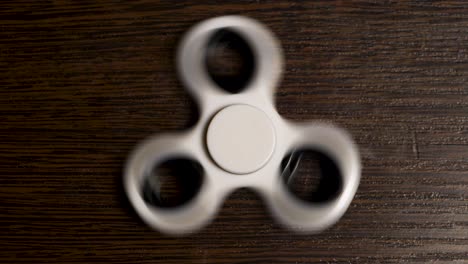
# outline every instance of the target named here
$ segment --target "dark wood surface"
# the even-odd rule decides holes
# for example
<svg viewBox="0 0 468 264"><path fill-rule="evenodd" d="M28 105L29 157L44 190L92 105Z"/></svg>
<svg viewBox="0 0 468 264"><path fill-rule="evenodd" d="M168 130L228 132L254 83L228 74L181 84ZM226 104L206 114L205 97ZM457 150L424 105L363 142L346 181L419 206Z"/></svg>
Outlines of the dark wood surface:
<svg viewBox="0 0 468 264"><path fill-rule="evenodd" d="M180 1L4 1L0 2L0 263L90 263L103 261L110 263L468 263L468 2L463 1ZM333 227L318 235L300 235L292 233L274 222L258 196L249 190L241 190L230 196L214 222L197 234L186 237L168 237L148 228L135 214L122 191L122 168L129 151L141 140L155 133L181 130L190 126L194 104L177 79L174 62L175 47L183 33L195 23L207 18L227 14L241 14L255 18L269 26L282 42L286 59L286 72L277 93L277 107L284 117L299 121L322 119L331 120L349 130L359 145L363 162L362 181L357 194L345 216Z"/></svg>

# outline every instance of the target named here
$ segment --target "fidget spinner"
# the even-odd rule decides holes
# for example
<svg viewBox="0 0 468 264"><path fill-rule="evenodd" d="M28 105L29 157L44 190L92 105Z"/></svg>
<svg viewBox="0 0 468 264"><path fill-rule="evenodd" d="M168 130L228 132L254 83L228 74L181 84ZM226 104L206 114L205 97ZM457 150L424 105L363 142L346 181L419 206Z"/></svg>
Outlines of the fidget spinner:
<svg viewBox="0 0 468 264"><path fill-rule="evenodd" d="M282 53L278 42L268 29L254 20L240 16L224 16L203 21L188 32L182 41L177 54L177 66L181 80L200 108L200 118L195 126L183 132L155 135L139 145L130 156L127 162L124 174L124 183L126 194L139 216L151 227L165 233L174 234L182 234L196 231L210 222L215 216L225 197L237 188L248 187L258 192L267 204L273 215L283 224L291 229L303 232L318 232L332 225L344 214L351 202L359 185L361 168L358 150L349 134L345 131L332 125L318 122L296 123L284 119L278 114L274 104L274 93L282 71L283 63ZM342 180L342 189L338 196L328 201L318 204L308 203L293 195L288 189L281 177L280 164L285 156L298 148L306 148L319 151L327 155L335 162ZM229 30L239 35L251 47L255 62L255 68L252 77L242 92L233 94L224 90L213 81L205 67L206 50L211 36L221 30ZM203 181L197 194L185 204L174 208L167 208L151 205L143 197L143 183L156 165L176 157L185 157L199 162L203 172Z"/></svg>

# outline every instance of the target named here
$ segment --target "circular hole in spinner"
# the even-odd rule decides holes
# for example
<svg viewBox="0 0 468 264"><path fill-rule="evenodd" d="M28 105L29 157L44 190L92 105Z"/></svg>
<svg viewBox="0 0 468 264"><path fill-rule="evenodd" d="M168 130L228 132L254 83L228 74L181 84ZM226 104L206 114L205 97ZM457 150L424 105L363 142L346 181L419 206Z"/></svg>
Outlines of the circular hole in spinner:
<svg viewBox="0 0 468 264"><path fill-rule="evenodd" d="M309 149L298 149L287 154L281 163L281 174L282 180L291 194L297 198L306 202L317 203L325 202L337 198L342 190L342 178L339 169L335 163L331 158L324 154L315 150Z"/></svg>
<svg viewBox="0 0 468 264"><path fill-rule="evenodd" d="M143 182L142 189L143 198L147 203L158 207L167 208L180 206L186 203L196 196L202 186L204 173L202 166L197 162L191 159L179 157L167 160L154 166Z"/></svg>
<svg viewBox="0 0 468 264"><path fill-rule="evenodd" d="M253 76L255 65L255 61L253 52L248 43L238 34L233 31L226 28L216 31L209 40L205 56L205 65L210 77L219 87L228 92L233 93L239 93L245 88Z"/></svg>

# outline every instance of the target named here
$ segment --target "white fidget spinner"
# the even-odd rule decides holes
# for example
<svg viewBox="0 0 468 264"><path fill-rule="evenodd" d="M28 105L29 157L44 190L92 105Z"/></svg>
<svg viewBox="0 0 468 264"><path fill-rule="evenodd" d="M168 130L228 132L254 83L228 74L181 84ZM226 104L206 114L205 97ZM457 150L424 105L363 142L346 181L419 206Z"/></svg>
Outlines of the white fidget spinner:
<svg viewBox="0 0 468 264"><path fill-rule="evenodd" d="M181 234L195 231L211 221L222 204L225 197L237 188L249 187L261 194L273 214L279 221L292 229L307 232L315 232L320 231L335 223L345 212L352 200L359 184L361 168L358 150L349 134L343 130L328 124L314 122L303 124L293 123L282 118L277 112L274 105L274 92L282 71L282 53L277 41L267 28L252 19L239 16L225 16L207 20L197 25L188 32L182 41L178 51L177 62L178 70L183 83L200 107L200 118L195 126L184 132L155 135L138 146L128 159L124 174L124 186L130 201L141 218L150 226L163 232L173 234ZM320 204L312 204L299 199L290 192L280 176L280 165L283 158L296 148L308 148L323 152L334 161L341 175L342 187L340 194L335 198ZM214 33L225 29L234 32L244 39L251 48L255 59L255 67L252 77L242 93L232 94L217 86L208 73L204 63L208 42ZM183 156L198 161L203 170L203 182L197 194L185 204L174 208L164 208L148 204L143 197L143 184L154 166L170 159Z"/></svg>

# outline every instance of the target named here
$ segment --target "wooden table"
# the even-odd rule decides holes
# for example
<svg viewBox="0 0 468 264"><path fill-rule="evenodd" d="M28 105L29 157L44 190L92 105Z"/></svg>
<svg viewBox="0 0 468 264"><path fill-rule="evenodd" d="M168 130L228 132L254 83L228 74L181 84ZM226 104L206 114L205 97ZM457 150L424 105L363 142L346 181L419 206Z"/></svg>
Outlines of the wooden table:
<svg viewBox="0 0 468 264"><path fill-rule="evenodd" d="M61 1L1 1L0 9L0 263L90 263L97 262L120 263L468 263L468 1L256 1L97 1ZM350 131L359 145L363 164L362 180L357 194L345 216L333 227L318 235L296 235L275 223L256 194L248 190L240 190L228 198L215 221L196 235L184 237L168 237L148 228L136 215L123 193L122 168L129 151L141 140L155 133L178 131L193 124L194 104L177 79L174 62L175 47L183 33L191 26L204 19L227 14L243 14L259 20L271 28L282 42L286 60L284 78L277 92L277 107L283 116L296 121L331 120Z"/></svg>

